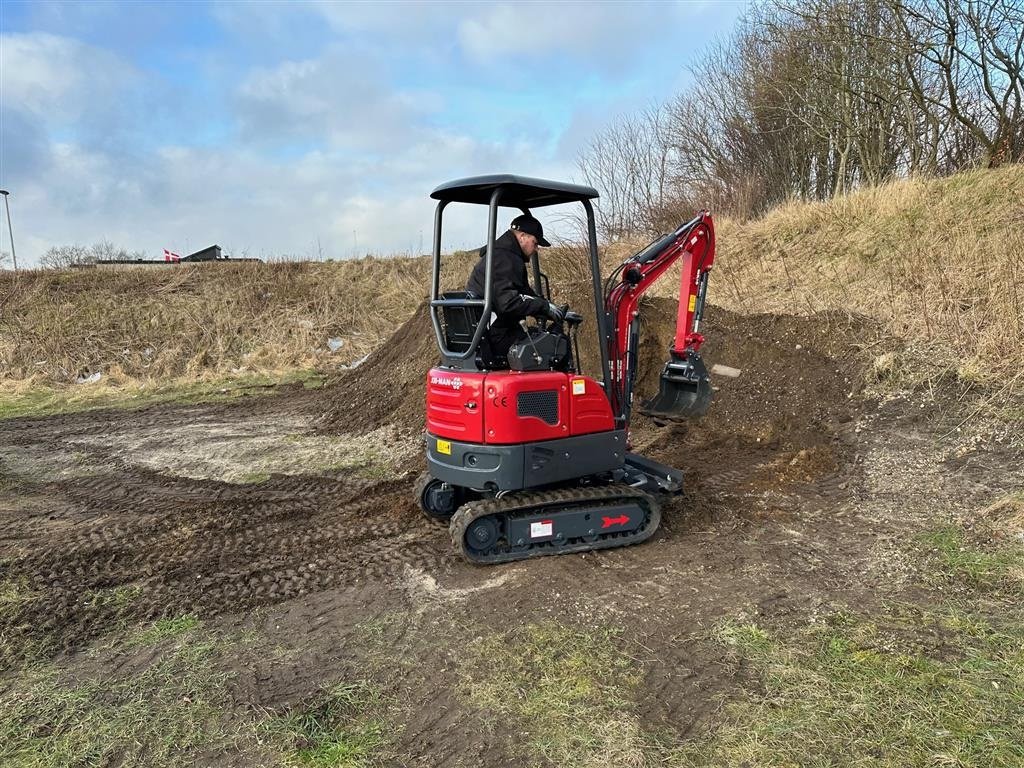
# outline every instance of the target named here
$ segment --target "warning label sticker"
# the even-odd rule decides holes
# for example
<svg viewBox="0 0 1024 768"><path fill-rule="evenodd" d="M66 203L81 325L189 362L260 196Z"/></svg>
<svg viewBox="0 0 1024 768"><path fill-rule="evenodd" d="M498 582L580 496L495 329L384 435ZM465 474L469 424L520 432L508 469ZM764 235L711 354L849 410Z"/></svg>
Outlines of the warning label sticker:
<svg viewBox="0 0 1024 768"><path fill-rule="evenodd" d="M577 379L572 379L572 395L581 395L585 394L586 388L586 380L581 378Z"/></svg>
<svg viewBox="0 0 1024 768"><path fill-rule="evenodd" d="M553 535L553 523L550 519L545 521L536 521L531 523L530 528L530 534L531 538L549 537Z"/></svg>

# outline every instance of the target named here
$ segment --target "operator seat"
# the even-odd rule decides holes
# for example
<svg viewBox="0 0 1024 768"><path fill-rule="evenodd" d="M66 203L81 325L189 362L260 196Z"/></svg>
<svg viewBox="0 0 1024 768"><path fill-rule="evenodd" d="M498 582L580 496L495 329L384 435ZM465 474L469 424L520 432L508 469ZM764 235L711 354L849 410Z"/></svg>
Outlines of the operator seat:
<svg viewBox="0 0 1024 768"><path fill-rule="evenodd" d="M453 352L462 353L469 349L477 326L482 315L482 306L443 306L442 311L443 328L446 346ZM481 337L473 362L477 370L507 370L509 366L506 358L497 358L493 355L486 331ZM442 294L441 299L480 299L474 293L467 291L450 291Z"/></svg>

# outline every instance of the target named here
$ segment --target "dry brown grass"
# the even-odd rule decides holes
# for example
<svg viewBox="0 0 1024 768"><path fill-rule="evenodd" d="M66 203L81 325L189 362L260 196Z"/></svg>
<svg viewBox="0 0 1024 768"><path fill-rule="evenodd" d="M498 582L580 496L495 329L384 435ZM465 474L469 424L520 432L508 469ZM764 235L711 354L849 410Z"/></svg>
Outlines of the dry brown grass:
<svg viewBox="0 0 1024 768"><path fill-rule="evenodd" d="M252 372L260 373L311 367L336 367L361 358L406 317L427 294L429 275L426 259L394 258L325 263L226 264L50 272L0 273L0 301L7 297L0 314L0 382L69 383L82 372L102 371L108 381L147 380ZM331 337L344 339L343 347L333 354L326 344Z"/></svg>
<svg viewBox="0 0 1024 768"><path fill-rule="evenodd" d="M1024 165L933 180L911 180L865 190L825 203L784 205L752 223L718 219L718 256L709 294L710 302L738 311L803 314L835 309L875 318L891 335L907 340L921 361L971 382L997 378L1017 389L1024 379L1024 195ZM333 369L361 358L408 318L429 291L429 258L369 258L338 263L224 264L170 268L20 273L0 272L0 382L67 383L83 372L102 371L110 383L276 372L297 368ZM589 314L589 273L582 248L550 248L544 265L556 295ZM444 258L442 288L460 289L478 255L464 251ZM644 243L617 243L601 252L605 273ZM677 296L678 272L655 286L655 295ZM332 354L325 345L331 336L345 339L342 349Z"/></svg>
<svg viewBox="0 0 1024 768"><path fill-rule="evenodd" d="M1024 166L966 173L943 179L911 180L863 190L825 203L784 205L759 220L741 224L727 220L719 222L719 253L711 293L713 302L736 310L804 314L836 309L876 318L891 333L940 358L966 380L1009 376L1024 368Z"/></svg>

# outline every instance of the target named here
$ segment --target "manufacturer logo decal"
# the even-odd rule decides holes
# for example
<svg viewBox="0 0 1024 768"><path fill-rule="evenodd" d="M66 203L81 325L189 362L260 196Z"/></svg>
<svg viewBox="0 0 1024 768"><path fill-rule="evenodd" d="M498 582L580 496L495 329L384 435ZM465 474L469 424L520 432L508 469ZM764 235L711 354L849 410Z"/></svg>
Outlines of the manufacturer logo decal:
<svg viewBox="0 0 1024 768"><path fill-rule="evenodd" d="M439 376L431 376L430 382L432 384L449 387L456 391L460 390L463 385L461 377L457 376L453 377Z"/></svg>

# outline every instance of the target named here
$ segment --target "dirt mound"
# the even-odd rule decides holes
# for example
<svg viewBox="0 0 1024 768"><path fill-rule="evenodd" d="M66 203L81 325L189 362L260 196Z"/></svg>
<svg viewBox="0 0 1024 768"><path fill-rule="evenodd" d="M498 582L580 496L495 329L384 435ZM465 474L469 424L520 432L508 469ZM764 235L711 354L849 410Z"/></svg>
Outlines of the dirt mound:
<svg viewBox="0 0 1024 768"><path fill-rule="evenodd" d="M714 402L704 422L730 431L756 432L764 439L782 438L794 443L831 425L849 420L851 395L861 387L863 366L860 351L864 339L873 334L872 326L856 317L834 313L820 313L807 317L765 314L743 315L710 306L703 329L708 341L702 350L709 368L718 363L741 370L737 378L712 374L716 391ZM656 393L660 368L652 346L664 355L674 329L674 303L661 300L654 304L658 322L648 331L659 343L646 343L638 393ZM673 317L665 320L666 309L671 309Z"/></svg>
<svg viewBox="0 0 1024 768"><path fill-rule="evenodd" d="M861 385L860 344L872 328L862 320L838 313L821 313L808 317L776 315L743 315L710 306L702 329L708 339L703 351L709 367L718 362L741 370L739 377L713 376L717 390L713 406L698 428L713 442L739 436L773 445L804 449L828 439L835 427L851 418L851 392ZM422 304L412 317L358 367L342 375L325 393L323 428L329 432L364 432L389 423L415 432L422 428L424 412L424 374L439 360L427 303ZM639 402L656 394L661 370L674 335L677 303L671 299L655 298L643 301L640 370L636 397ZM590 325L585 323L581 336L585 371L599 372ZM635 427L647 430L654 424L640 417ZM671 434L678 436L680 427L672 427Z"/></svg>
<svg viewBox="0 0 1024 768"><path fill-rule="evenodd" d="M406 322L359 366L342 374L328 388L322 407L324 414L320 427L327 433L364 433L385 424L392 424L402 429L419 431L424 423L425 403L425 374L438 360L439 354L430 318L428 302L423 302Z"/></svg>
<svg viewBox="0 0 1024 768"><path fill-rule="evenodd" d="M633 438L638 451L683 470L691 487L713 490L765 490L809 483L840 484L848 457L840 439L841 431L865 405L860 399L850 395L861 388L865 363L860 351L865 339L874 335L874 327L861 319L840 313L820 313L807 317L765 314L745 315L709 306L702 331L708 339L702 350L709 369L718 363L740 370L737 378L712 374L715 395L706 417L662 426L639 414L634 420ZM641 401L657 392L661 368L674 333L676 303L665 298L645 302L642 313L641 369L636 398Z"/></svg>

